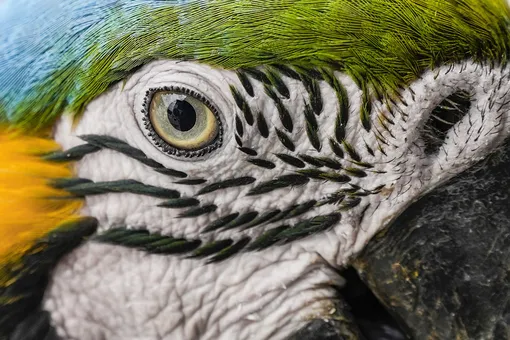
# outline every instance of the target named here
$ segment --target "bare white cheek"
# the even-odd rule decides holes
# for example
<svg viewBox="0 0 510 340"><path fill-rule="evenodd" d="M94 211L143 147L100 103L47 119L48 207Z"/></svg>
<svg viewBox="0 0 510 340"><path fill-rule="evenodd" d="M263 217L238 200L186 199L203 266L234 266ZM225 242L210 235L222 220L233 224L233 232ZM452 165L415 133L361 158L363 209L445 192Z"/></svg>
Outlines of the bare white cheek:
<svg viewBox="0 0 510 340"><path fill-rule="evenodd" d="M151 255L135 250L94 243L85 244L59 264L45 301L45 309L49 310L61 335L82 339L155 339L159 338L212 339L282 339L303 325L312 317L326 316L331 307L334 290L313 288L322 283L333 282L341 286L342 280L328 265L341 266L362 249L374 234L383 228L415 199L485 157L509 135L508 113L509 85L496 88L492 75L508 80L508 70L493 69L466 62L450 70L446 68L427 73L401 94L406 104L398 104L390 113L383 103L373 102L372 131L366 131L359 120L362 92L346 75L336 74L345 87L350 103L349 119L346 128L346 140L364 161L373 165L373 169L365 169L366 177L351 176L351 184L368 191L384 185L383 191L365 196L357 206L345 210L339 223L325 232L285 245L274 246L264 251L241 253L222 263L205 265L203 261L174 256ZM205 241L246 236L255 239L278 224L272 223L243 231L236 229L203 234L203 229L217 218L236 212L280 210L314 199L318 201L348 186L342 183L313 180L303 186L282 189L254 197L246 194L257 185L297 170L276 159L275 153L337 158L329 145L329 138L334 137L336 114L338 107L335 91L324 82L319 83L325 108L317 118L322 148L320 152L315 150L306 134L306 121L303 114L307 93L301 82L283 77L293 96L281 100L292 115L295 129L289 135L296 146L295 152L289 152L276 137L274 127L285 131L275 105L264 93L262 84L252 80L256 94L254 98L248 97L234 73L194 63L159 61L147 65L129 79L124 86L118 85L91 103L75 129L66 118L57 125L55 139L66 149L83 143L75 136L83 134L104 134L118 138L141 150L149 157L169 168L185 171L192 178L205 178L210 183L242 176L253 176L257 181L253 184L200 195L201 204L214 204L219 208L213 213L190 219L177 218L181 210L163 209L157 206L163 200L132 194L107 194L87 198L83 213L99 218L101 232L120 225L178 237L199 238ZM217 105L223 116L225 139L222 147L203 159L196 161L184 161L164 154L149 141L139 123L144 94L148 88L178 84L200 90ZM191 197L198 191L197 187L176 185L175 180L115 151L104 150L86 156L77 165L77 176L97 181L132 179L149 185L178 190L182 197ZM434 108L453 91L462 91L472 94L471 110L450 132L437 153L429 156L423 152L422 128ZM253 113L262 112L271 128L270 137L262 138L255 126L244 125L243 145L255 149L259 157L275 162L275 169L267 170L250 165L234 139L234 117L242 114L230 93L229 84L241 90ZM338 212L339 205L324 205L284 222L290 225L304 219ZM382 115L391 116L393 123L386 130L378 119ZM339 160L344 169L353 165L348 156ZM389 143L379 152L381 135Z"/></svg>

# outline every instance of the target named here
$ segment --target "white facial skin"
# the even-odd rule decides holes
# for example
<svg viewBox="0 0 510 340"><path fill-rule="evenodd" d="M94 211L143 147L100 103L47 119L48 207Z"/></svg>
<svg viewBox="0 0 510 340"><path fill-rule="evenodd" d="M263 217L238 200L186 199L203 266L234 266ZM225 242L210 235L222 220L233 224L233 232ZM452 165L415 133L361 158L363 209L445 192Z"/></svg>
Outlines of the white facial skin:
<svg viewBox="0 0 510 340"><path fill-rule="evenodd" d="M349 77L335 74L347 90L350 106L346 140L351 144L364 161L374 165L362 179L351 175L352 183L368 191L384 185L382 191L363 197L360 205L342 212L342 220L327 231L283 245L275 245L260 252L242 252L222 262L207 265L205 260L189 259L174 255L151 255L142 251L90 241L74 251L58 264L44 302L60 335L67 339L283 339L315 318L326 318L334 312L335 290L330 286L342 286L343 280L334 269L344 265L363 248L374 234L386 226L414 200L486 156L509 135L508 111L510 99L508 70L495 69L468 62L428 72L402 92L403 102L393 109L394 118L383 103L373 101L372 128L368 133L363 127L359 118L362 92ZM83 215L97 217L100 223L98 233L120 225L147 229L151 232L206 241L247 236L253 239L282 223L263 225L243 231L239 228L200 233L206 226L217 218L236 212L280 210L313 199L318 201L349 185L312 179L306 185L276 190L259 196L247 196L248 191L260 183L299 170L275 158L275 153L300 154L338 159L344 168L353 166L348 156L339 160L329 146L328 139L333 136L338 102L333 89L323 81L319 82L324 105L322 114L317 117L322 148L321 152L315 151L307 136L303 110L309 96L301 82L282 76L291 93L290 100L281 98L293 118L294 130L289 135L297 148L294 153L287 150L277 138L274 127L284 130L273 101L265 94L261 83L251 78L255 91L254 99L247 95L235 73L189 62L160 61L149 64L90 103L77 125L73 126L69 118L63 118L56 127L55 138L65 149L85 143L76 136L88 134L113 136L141 150L149 157L169 168L184 171L192 178L206 178L208 184L236 177L251 176L258 180L249 185L220 190L200 196L201 204L216 204L216 212L189 219L176 216L186 209L166 209L156 206L164 200L133 194L107 194L87 197ZM204 157L190 160L167 155L151 143L142 124L142 108L147 89L165 86L178 86L192 89L210 100L219 110L224 131L223 146ZM86 156L77 164L77 176L97 181L133 179L146 184L178 190L182 197L192 197L203 185L194 186L174 184L176 180L115 151L106 149ZM471 110L450 130L444 144L436 154L425 155L421 131L432 110L448 96L461 89L472 95ZM254 166L246 161L250 157L239 150L235 140L235 115L243 116L230 92L229 85L233 85L248 102L253 113L262 112L271 128L268 139L262 138L255 125L244 124L243 146L255 149L259 157L275 162L276 168L269 170ZM340 206L328 204L318 207L300 216L283 222L290 225L311 217L337 212ZM381 125L381 115L392 118L387 131ZM378 142L378 133L389 145ZM380 143L385 153L379 151Z"/></svg>

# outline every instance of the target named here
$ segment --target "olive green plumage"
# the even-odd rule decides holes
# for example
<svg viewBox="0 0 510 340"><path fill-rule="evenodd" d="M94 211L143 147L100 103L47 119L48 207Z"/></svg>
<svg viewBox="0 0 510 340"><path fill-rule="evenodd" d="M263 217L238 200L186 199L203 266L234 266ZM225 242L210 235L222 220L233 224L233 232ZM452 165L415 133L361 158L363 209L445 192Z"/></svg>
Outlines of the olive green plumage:
<svg viewBox="0 0 510 340"><path fill-rule="evenodd" d="M400 88L416 78L426 69L471 58L477 62L507 63L510 46L508 28L510 13L507 3L501 0L243 0L211 0L207 1L192 1L185 4L137 5L127 9L112 9L105 19L84 33L88 45L70 45L60 68L34 88L34 95L19 104L14 114L2 113L4 119L9 118L12 123L35 127L44 125L66 111L80 113L91 99L105 91L111 84L128 76L133 69L155 59L195 60L223 68L232 69L269 64L298 65L304 67L324 67L345 72L379 96L398 93Z"/></svg>

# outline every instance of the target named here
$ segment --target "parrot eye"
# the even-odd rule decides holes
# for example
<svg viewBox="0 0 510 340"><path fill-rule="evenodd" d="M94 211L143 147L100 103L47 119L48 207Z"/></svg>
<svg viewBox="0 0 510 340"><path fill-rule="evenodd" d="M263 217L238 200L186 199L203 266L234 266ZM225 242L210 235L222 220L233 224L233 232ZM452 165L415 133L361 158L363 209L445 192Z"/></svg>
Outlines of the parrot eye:
<svg viewBox="0 0 510 340"><path fill-rule="evenodd" d="M222 142L222 128L218 110L203 96L189 89L174 87L167 87L163 88L153 89L148 91L144 102L143 119L145 127L148 131L148 136L156 146L166 153L172 155L189 158L202 156L218 148Z"/></svg>

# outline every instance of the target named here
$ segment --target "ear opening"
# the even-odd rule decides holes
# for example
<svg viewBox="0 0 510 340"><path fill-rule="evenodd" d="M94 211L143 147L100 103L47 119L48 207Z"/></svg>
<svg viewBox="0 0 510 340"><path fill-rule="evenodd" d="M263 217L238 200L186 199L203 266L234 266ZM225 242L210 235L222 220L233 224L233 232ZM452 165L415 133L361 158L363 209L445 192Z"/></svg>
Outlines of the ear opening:
<svg viewBox="0 0 510 340"><path fill-rule="evenodd" d="M469 111L471 107L471 94L463 90L459 90L448 96L438 105L433 110L422 128L421 137L425 145L424 152L427 155L436 154L447 138L448 133Z"/></svg>

